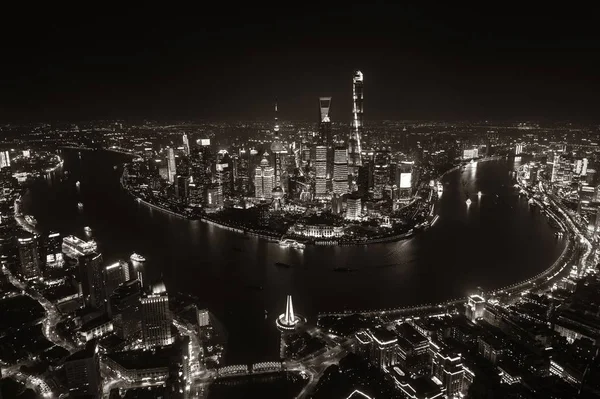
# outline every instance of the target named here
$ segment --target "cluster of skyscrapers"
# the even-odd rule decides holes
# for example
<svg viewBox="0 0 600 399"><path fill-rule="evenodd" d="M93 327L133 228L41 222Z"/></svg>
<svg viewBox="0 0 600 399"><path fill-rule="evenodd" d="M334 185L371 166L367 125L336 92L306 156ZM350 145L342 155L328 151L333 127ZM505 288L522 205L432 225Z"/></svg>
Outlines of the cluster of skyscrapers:
<svg viewBox="0 0 600 399"><path fill-rule="evenodd" d="M325 96L318 98L318 116L316 128L310 131L290 132L280 125L278 103L274 108L275 114L274 121L263 147L222 149L217 151L212 148L208 139L197 140L195 146L191 146L188 136L184 133L182 148L166 148L166 161L159 168L160 176L171 184L173 197L188 206L203 206L207 213L221 209L227 200L244 198L249 201L273 204L276 209L280 208L289 200L299 203L327 203L335 213L341 213L351 202L350 219L359 219L366 200L398 199L410 197L413 186L413 162L400 162L388 150L368 151L364 148L367 136L364 126L364 77L362 72L357 70L352 77L352 112L349 127L340 128L340 124L334 125L332 115L333 97ZM158 183L150 188L158 189Z"/></svg>

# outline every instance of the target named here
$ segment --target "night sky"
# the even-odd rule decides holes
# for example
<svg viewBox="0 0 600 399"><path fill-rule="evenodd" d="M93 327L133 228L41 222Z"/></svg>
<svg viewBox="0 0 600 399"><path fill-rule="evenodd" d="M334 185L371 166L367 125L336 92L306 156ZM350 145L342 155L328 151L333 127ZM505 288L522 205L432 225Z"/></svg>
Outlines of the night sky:
<svg viewBox="0 0 600 399"><path fill-rule="evenodd" d="M317 96L333 95L332 120L349 123L351 108L351 83L353 69L360 68L365 76L365 120L399 119L500 120L546 119L581 121L600 121L600 36L596 9L568 9L569 4L561 3L561 8L524 8L523 4L496 3L474 8L457 9L454 4L423 6L344 6L322 2L299 9L296 2L279 2L278 9L240 7L229 1L220 6L147 10L101 9L75 10L79 15L56 9L4 12L0 27L0 119L7 121L121 118L237 120L271 119L274 100L279 99L281 119L308 120L317 119Z"/></svg>

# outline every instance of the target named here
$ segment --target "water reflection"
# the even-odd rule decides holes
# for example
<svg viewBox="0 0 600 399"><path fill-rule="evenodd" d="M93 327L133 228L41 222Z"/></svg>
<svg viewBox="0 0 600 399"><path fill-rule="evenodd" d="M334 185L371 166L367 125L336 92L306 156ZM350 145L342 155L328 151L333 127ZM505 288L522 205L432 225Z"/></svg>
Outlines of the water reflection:
<svg viewBox="0 0 600 399"><path fill-rule="evenodd" d="M91 226L98 244L106 259L127 258L134 250L148 259L145 269L149 279L162 276L169 290L186 292L196 296L221 319L229 331L230 343L228 362L270 360L277 352L277 334L272 318L280 314L287 294L293 294L295 307L313 323L318 313L331 310L379 308L440 301L465 295L475 287L492 288L506 285L531 276L546 268L557 257L563 243L555 241L552 229L542 216L529 210L526 201L520 201L512 188L512 162L479 162L444 177L444 193L438 204L439 219L433 227L409 240L393 243L364 246L308 247L303 251L282 248L254 237L248 237L197 221L187 221L137 203L121 190L118 179L120 173L112 168L119 159L115 154L85 153L80 161L76 153L65 157L65 170L71 171L64 181L44 180L33 188L27 207L43 227L57 229L64 234L81 234L83 226ZM473 197L480 190L487 200L479 200L468 209L465 203L467 193ZM75 210L78 200L87 204L81 215ZM74 186L78 179L84 189L78 193ZM277 262L291 266L280 267ZM270 316L265 320L265 309ZM353 271L335 271L347 268Z"/></svg>

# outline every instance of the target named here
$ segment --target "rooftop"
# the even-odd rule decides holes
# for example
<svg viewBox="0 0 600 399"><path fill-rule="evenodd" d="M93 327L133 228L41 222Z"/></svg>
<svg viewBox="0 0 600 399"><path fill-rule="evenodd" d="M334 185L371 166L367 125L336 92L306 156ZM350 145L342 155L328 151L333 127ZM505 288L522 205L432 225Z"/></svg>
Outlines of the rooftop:
<svg viewBox="0 0 600 399"><path fill-rule="evenodd" d="M67 358L65 359L65 363L72 361L76 361L86 359L93 357L97 350L96 340L90 340L86 345L85 349L79 351L71 355Z"/></svg>
<svg viewBox="0 0 600 399"><path fill-rule="evenodd" d="M371 335L377 344L382 345L387 345L392 344L397 342L397 338L395 334L387 329L381 328L377 328L371 331Z"/></svg>
<svg viewBox="0 0 600 399"><path fill-rule="evenodd" d="M348 399L375 399L367 395L359 390L355 389L347 398Z"/></svg>
<svg viewBox="0 0 600 399"><path fill-rule="evenodd" d="M94 329L111 321L111 319L106 313L85 323L81 326L81 331L89 331Z"/></svg>
<svg viewBox="0 0 600 399"><path fill-rule="evenodd" d="M408 341L412 346L418 345L428 340L424 336L417 331L414 327L407 323L403 323L396 328L398 334Z"/></svg>

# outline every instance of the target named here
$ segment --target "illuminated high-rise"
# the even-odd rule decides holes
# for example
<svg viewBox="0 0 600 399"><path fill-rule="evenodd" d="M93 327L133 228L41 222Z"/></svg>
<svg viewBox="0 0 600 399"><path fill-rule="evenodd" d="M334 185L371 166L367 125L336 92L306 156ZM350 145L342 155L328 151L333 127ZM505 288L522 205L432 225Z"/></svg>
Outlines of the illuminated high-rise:
<svg viewBox="0 0 600 399"><path fill-rule="evenodd" d="M254 179L255 187L255 198L265 199L272 198L272 193L274 186L275 182L274 169L272 166L269 166L268 153L265 152L259 166L255 170L255 175Z"/></svg>
<svg viewBox="0 0 600 399"><path fill-rule="evenodd" d="M475 322L483 317L485 306L485 299L479 295L472 295L468 297L468 301L466 305L465 316L473 322Z"/></svg>
<svg viewBox="0 0 600 399"><path fill-rule="evenodd" d="M233 159L226 150L220 150L217 154L217 159L214 165L215 169L213 183L215 183L218 189L219 195L222 197L228 197L232 195L234 187L233 174L235 168L233 165Z"/></svg>
<svg viewBox="0 0 600 399"><path fill-rule="evenodd" d="M115 289L110 297L110 306L115 334L123 339L133 339L138 337L141 331L141 314L140 305L141 288L139 279L132 279L120 285Z"/></svg>
<svg viewBox="0 0 600 399"><path fill-rule="evenodd" d="M137 253L133 253L130 257L130 261L132 268L132 272L133 276L132 279L138 279L142 287L146 287L148 284L147 280L146 261L145 257Z"/></svg>
<svg viewBox="0 0 600 399"><path fill-rule="evenodd" d="M362 164L361 154L362 150L361 140L363 140L363 75L361 71L357 70L354 74L353 79L353 117L351 131L348 146L348 162L350 169L349 171L351 175L356 176L358 175L358 169Z"/></svg>
<svg viewBox="0 0 600 399"><path fill-rule="evenodd" d="M348 197L347 202L346 215L346 219L353 220L359 220L362 216L362 208L361 201L360 197L352 195L352 196Z"/></svg>
<svg viewBox="0 0 600 399"><path fill-rule="evenodd" d="M331 103L332 97L319 97L319 118L318 133L316 137L316 145L323 146L326 148L325 155L325 190L332 190L333 160L333 139L331 119ZM317 155L315 152L315 161L316 167L319 167L319 163L323 161L322 159L316 159ZM318 194L318 196L322 196L325 194Z"/></svg>
<svg viewBox="0 0 600 399"><path fill-rule="evenodd" d="M101 397L102 391L102 383L100 367L98 347L96 341L89 341L85 349L71 355L65 359L64 366L69 393L69 397L80 397L97 398Z"/></svg>
<svg viewBox="0 0 600 399"><path fill-rule="evenodd" d="M171 330L172 317L169 307L169 298L164 283L158 283L153 287L151 292L142 296L141 301L142 325L142 337L144 345L148 348L159 346L170 345L173 341Z"/></svg>
<svg viewBox="0 0 600 399"><path fill-rule="evenodd" d="M62 250L62 240L58 232L50 232L47 237L45 243L45 259L47 268L59 268L63 267L64 263L63 255Z"/></svg>
<svg viewBox="0 0 600 399"><path fill-rule="evenodd" d="M182 203L187 203L188 196L189 192L189 177L185 176L177 175L174 180L174 184L175 194L176 198Z"/></svg>
<svg viewBox="0 0 600 399"><path fill-rule="evenodd" d="M332 97L319 97L319 134L318 139L319 143L323 144L329 147L333 145L330 110Z"/></svg>
<svg viewBox="0 0 600 399"><path fill-rule="evenodd" d="M335 147L334 154L333 177L333 193L335 194L342 195L348 193L348 162L347 149L344 145Z"/></svg>
<svg viewBox="0 0 600 399"><path fill-rule="evenodd" d="M520 155L522 153L523 149L523 144L521 143L517 143L515 147L515 155Z"/></svg>
<svg viewBox="0 0 600 399"><path fill-rule="evenodd" d="M468 387L464 380L465 369L463 365L462 355L454 349L444 347L444 345L432 340L429 346L429 354L431 361L431 377L436 379L446 397L451 398L460 397L464 396Z"/></svg>
<svg viewBox="0 0 600 399"><path fill-rule="evenodd" d="M0 151L0 168L9 167L10 167L10 156L8 151Z"/></svg>
<svg viewBox="0 0 600 399"><path fill-rule="evenodd" d="M188 136L185 132L182 137L183 145L185 153L188 157L190 154L190 148Z"/></svg>
<svg viewBox="0 0 600 399"><path fill-rule="evenodd" d="M36 235L28 234L25 236L17 238L17 244L21 269L21 273L25 279L32 279L40 276L40 259L38 251L38 245Z"/></svg>
<svg viewBox="0 0 600 399"><path fill-rule="evenodd" d="M275 105L275 119L273 132L273 141L270 147L271 151L273 155L274 164L274 186L284 188L285 160L285 156L287 152L285 148L280 139L279 126L277 115L278 110L277 103Z"/></svg>
<svg viewBox="0 0 600 399"><path fill-rule="evenodd" d="M105 305L106 291L105 293L102 265L103 260L101 253L93 253L81 256L79 260L80 278L83 296L85 304L93 308L101 309Z"/></svg>
<svg viewBox="0 0 600 399"><path fill-rule="evenodd" d="M104 284L106 292L108 298L118 286L123 283L129 280L130 276L128 263L120 260L104 268Z"/></svg>
<svg viewBox="0 0 600 399"><path fill-rule="evenodd" d="M315 150L316 156L315 167L316 171L315 180L315 197L320 198L325 197L327 193L327 182L326 184L327 175L326 171L327 167L327 147L323 145L318 145Z"/></svg>
<svg viewBox="0 0 600 399"><path fill-rule="evenodd" d="M167 167L168 179L169 183L173 184L175 179L176 173L177 175L176 168L175 153L173 148L168 148L168 154Z"/></svg>

